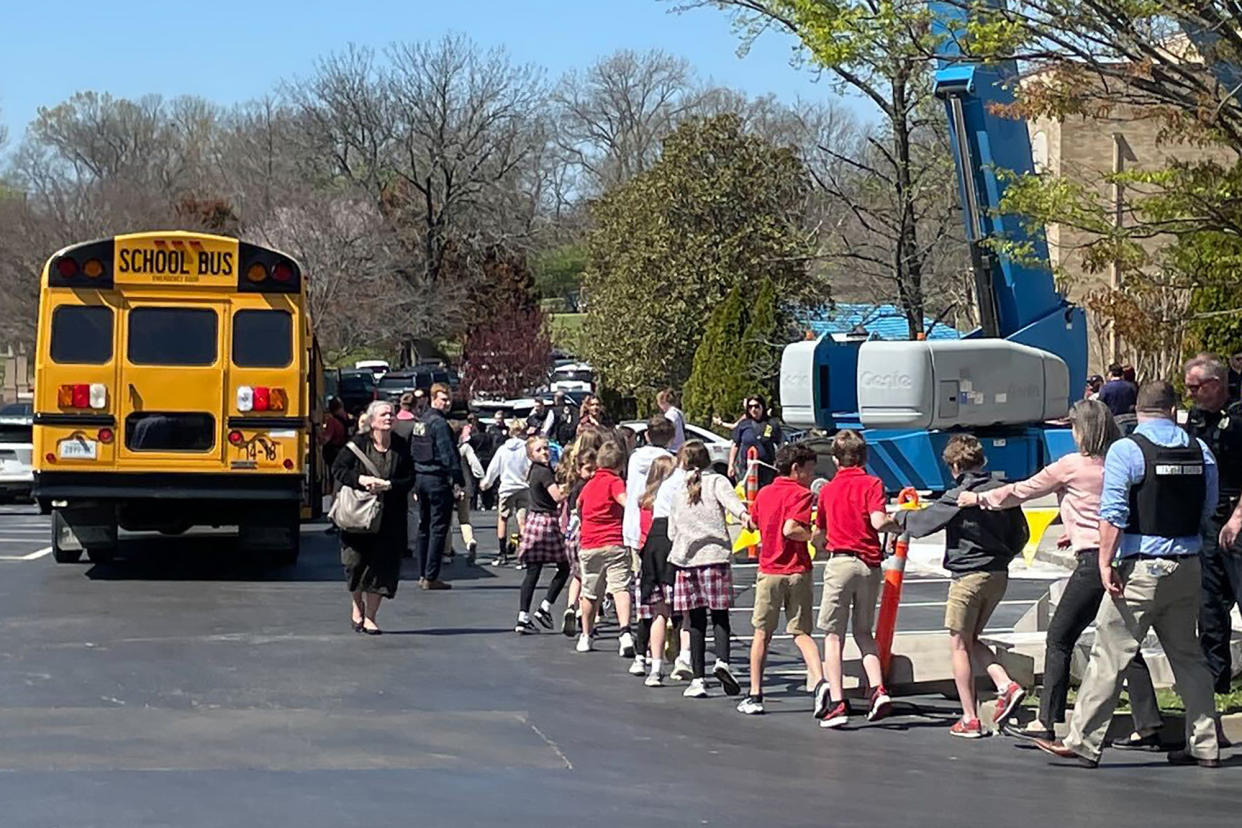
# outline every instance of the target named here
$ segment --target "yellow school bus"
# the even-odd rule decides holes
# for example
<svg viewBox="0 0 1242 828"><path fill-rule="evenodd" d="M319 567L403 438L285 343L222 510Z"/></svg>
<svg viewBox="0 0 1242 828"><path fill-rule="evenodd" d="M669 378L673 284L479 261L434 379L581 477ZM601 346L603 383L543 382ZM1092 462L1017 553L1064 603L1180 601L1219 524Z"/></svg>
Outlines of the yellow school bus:
<svg viewBox="0 0 1242 828"><path fill-rule="evenodd" d="M300 519L319 507L320 471L312 423L318 423L321 370L307 306L305 277L297 261L278 251L221 236L171 231L135 233L66 247L50 257L42 273L36 351L34 437L35 497L51 508L53 556L57 562L106 561L116 553L118 528L178 534L193 525L237 526L242 547L271 554L281 563L293 563L298 555Z"/></svg>

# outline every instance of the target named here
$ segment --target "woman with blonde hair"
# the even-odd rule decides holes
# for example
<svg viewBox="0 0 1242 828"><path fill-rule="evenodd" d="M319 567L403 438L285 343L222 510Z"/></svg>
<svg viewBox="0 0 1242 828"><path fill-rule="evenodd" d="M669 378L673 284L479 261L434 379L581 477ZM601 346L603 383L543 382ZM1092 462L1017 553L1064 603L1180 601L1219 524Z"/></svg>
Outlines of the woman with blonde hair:
<svg viewBox="0 0 1242 828"><path fill-rule="evenodd" d="M1119 426L1107 405L1099 400L1081 400L1070 409L1069 418L1077 450L1059 459L1028 479L981 492L963 491L958 498L959 507L977 506L985 510L1008 509L1050 493L1057 496L1066 542L1074 552L1078 562L1064 589L1048 627L1045 660L1044 683L1038 716L1023 730L1006 729L1009 734L1025 738L1054 739L1053 725L1064 721L1073 648L1082 633L1093 620L1105 594L1099 574L1098 562L1100 501L1103 485L1105 455L1113 442L1120 438ZM1140 655L1125 673L1130 686L1135 732L1128 745L1125 738L1113 742L1119 747L1159 745L1158 735L1162 722L1149 675Z"/></svg>
<svg viewBox="0 0 1242 828"><path fill-rule="evenodd" d="M392 403L385 401L373 401L361 415L366 429L353 437L339 453L332 467L332 475L339 489L346 486L379 494L382 500L381 518L377 531L370 533L341 530L341 561L345 568L348 589L351 595L352 626L355 631L373 635L382 633L375 620L382 598L393 598L397 590L401 559L407 547L406 505L413 482L414 472L408 442L391 432L394 416Z"/></svg>

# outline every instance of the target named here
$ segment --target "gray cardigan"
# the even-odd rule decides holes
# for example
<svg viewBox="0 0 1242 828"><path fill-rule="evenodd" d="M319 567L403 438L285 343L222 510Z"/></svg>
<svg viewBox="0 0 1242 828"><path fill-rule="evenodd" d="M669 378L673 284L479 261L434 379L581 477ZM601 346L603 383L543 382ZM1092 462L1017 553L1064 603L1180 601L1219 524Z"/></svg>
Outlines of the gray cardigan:
<svg viewBox="0 0 1242 828"><path fill-rule="evenodd" d="M732 555L732 542L725 520L726 511L742 519L747 513L747 509L737 496L732 485L725 476L705 471L702 475L702 497L699 503L691 505L686 487L681 487L673 494L668 533L672 546L668 560L675 566L687 568L730 563Z"/></svg>

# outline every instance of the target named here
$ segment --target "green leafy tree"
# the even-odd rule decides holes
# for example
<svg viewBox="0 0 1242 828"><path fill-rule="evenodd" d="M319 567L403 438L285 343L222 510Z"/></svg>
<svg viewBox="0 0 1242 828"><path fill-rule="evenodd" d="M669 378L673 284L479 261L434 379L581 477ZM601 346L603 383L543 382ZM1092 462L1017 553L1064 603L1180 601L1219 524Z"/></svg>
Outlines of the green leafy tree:
<svg viewBox="0 0 1242 828"><path fill-rule="evenodd" d="M939 251L935 248L947 225L943 198L928 199L928 190L952 193L944 142L936 137L943 132L943 110L933 102L931 60L940 38L931 28L927 0L688 0L671 0L683 8L714 6L730 14L746 46L770 28L794 35L803 47L798 55L826 73L840 91L859 96L874 106L880 117L879 128L868 136L862 152L848 154L834 153L837 162L858 173L864 192L851 187L828 187L831 193L846 200L859 237L877 240L872 244L848 246L837 255L854 269L875 270L906 317L911 338L923 331L926 308L925 282L932 274Z"/></svg>
<svg viewBox="0 0 1242 828"><path fill-rule="evenodd" d="M808 182L805 168L795 152L744 132L737 116L723 115L684 122L665 140L658 162L603 197L591 209L594 225L588 236L589 263L583 277L587 312L582 339L583 354L601 373L606 385L627 395L664 385L683 387L710 312L737 286L745 297L754 297L759 283L766 276L791 305L814 296L822 301L827 289L807 277L806 263L812 253L809 231L802 225Z"/></svg>
<svg viewBox="0 0 1242 828"><path fill-rule="evenodd" d="M777 293L770 279L764 279L750 309L748 321L740 340L745 375L751 384L746 393L762 392L768 400L778 399L780 360L783 348L791 339L790 326L781 321Z"/></svg>
<svg viewBox="0 0 1242 828"><path fill-rule="evenodd" d="M753 390L749 382L747 357L742 344L746 327L743 289L735 285L712 312L695 353L690 376L684 387L683 400L687 416L693 421L709 422L714 415L729 420L733 418L741 398Z"/></svg>
<svg viewBox="0 0 1242 828"><path fill-rule="evenodd" d="M536 291L543 300L560 300L565 310L572 311L576 310L578 297L588 260L588 251L584 244L575 242L561 245L542 252L535 257L533 263L535 286Z"/></svg>

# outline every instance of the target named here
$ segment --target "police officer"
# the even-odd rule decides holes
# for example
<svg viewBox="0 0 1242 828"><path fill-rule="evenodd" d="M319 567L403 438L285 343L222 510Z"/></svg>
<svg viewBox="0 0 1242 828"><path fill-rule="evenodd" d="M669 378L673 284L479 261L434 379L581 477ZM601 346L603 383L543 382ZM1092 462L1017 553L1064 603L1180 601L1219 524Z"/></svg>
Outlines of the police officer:
<svg viewBox="0 0 1242 828"><path fill-rule="evenodd" d="M1219 541L1222 530L1238 503L1242 488L1242 404L1228 405L1227 367L1216 355L1200 354L1185 365L1185 387L1193 402L1185 427L1189 434L1202 440L1216 457L1219 471L1219 497L1214 512L1205 523L1203 535L1203 589L1200 616L1200 640L1212 674L1216 693L1229 693L1232 678L1230 647L1231 630L1230 613L1242 593L1239 577L1240 562L1237 545L1221 546Z"/></svg>
<svg viewBox="0 0 1242 828"><path fill-rule="evenodd" d="M1186 710L1186 748L1169 754L1169 763L1219 767L1212 677L1195 633L1202 585L1202 521L1215 512L1218 495L1216 460L1203 441L1192 438L1175 423L1176 396L1172 386L1160 380L1143 385L1135 399L1138 424L1133 434L1114 443L1106 457L1100 509L1099 569L1106 596L1095 619L1096 636L1065 740L1034 742L1043 751L1093 767L1098 763L1126 671L1150 629L1154 629L1170 664Z"/></svg>
<svg viewBox="0 0 1242 828"><path fill-rule="evenodd" d="M413 426L411 437L411 452L415 466L415 489L418 499L419 522L416 548L420 572L419 586L423 589L436 590L450 589L451 585L440 579L441 558L451 522L455 498L462 496L464 484L460 458L445 413L451 409L451 390L446 384L436 383L430 388L430 404Z"/></svg>

